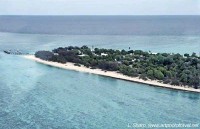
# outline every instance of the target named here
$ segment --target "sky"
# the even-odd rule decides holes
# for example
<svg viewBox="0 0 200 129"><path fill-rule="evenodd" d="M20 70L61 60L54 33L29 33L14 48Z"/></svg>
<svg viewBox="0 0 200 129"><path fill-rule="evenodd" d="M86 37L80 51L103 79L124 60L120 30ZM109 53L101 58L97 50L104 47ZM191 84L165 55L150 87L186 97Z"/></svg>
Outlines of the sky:
<svg viewBox="0 0 200 129"><path fill-rule="evenodd" d="M200 0L0 0L0 15L200 15Z"/></svg>

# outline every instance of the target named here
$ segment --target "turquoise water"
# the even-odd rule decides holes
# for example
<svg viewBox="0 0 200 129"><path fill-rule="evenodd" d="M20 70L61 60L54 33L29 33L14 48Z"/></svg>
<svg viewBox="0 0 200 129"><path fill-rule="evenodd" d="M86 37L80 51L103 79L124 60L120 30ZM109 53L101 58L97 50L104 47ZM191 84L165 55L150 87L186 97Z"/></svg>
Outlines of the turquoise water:
<svg viewBox="0 0 200 129"><path fill-rule="evenodd" d="M96 75L72 71L64 70L36 63L25 59L19 56L13 56L0 53L0 129L123 129L128 128L128 124L137 123L141 124L160 123L166 124L173 123L200 123L200 94L186 92L154 87L100 76ZM180 36L108 36L65 36L35 35L0 33L0 48L5 49L12 48L27 50L31 52L42 49L51 49L58 46L79 45L87 44L85 45L113 48L122 48L126 49L127 45L137 49L149 50L157 52L163 51L168 52L191 53L200 49L199 45L200 37L196 36L190 36L186 37Z"/></svg>
<svg viewBox="0 0 200 129"><path fill-rule="evenodd" d="M87 45L90 47L94 46L95 47L100 47L118 49L127 49L130 47L135 50L137 49L147 51L151 50L153 52L166 52L181 53L181 54L194 52L198 53L200 52L199 47L200 49L200 35L198 36L143 36L134 36L122 35L124 36L118 35L50 35L28 34L24 34L4 33L0 33L0 50L5 49L19 49L34 52L38 50L44 49L45 50L51 50L58 47L63 47L71 45L75 46L76 45L78 46Z"/></svg>

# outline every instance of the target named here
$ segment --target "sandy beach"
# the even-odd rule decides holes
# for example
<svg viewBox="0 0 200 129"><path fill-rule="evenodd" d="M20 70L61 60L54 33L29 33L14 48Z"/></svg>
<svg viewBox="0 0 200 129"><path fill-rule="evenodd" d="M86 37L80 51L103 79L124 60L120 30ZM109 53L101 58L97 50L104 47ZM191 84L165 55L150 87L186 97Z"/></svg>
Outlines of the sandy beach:
<svg viewBox="0 0 200 129"><path fill-rule="evenodd" d="M82 66L75 66L74 63L69 63L69 62L65 64L57 63L58 62L53 62L42 60L38 58L37 58L33 55L27 55L22 57L32 60L43 64L52 66L69 70L73 70L76 71L89 73L94 74L110 77L123 80L130 81L138 83L147 84L147 85L160 87L173 89L176 90L181 90L185 91L196 92L200 93L200 89L195 89L187 87L178 86L174 86L169 84L164 84L154 80L149 80L145 81L136 77L132 77L126 76L122 74L116 72L108 71L104 71L100 69L92 69Z"/></svg>

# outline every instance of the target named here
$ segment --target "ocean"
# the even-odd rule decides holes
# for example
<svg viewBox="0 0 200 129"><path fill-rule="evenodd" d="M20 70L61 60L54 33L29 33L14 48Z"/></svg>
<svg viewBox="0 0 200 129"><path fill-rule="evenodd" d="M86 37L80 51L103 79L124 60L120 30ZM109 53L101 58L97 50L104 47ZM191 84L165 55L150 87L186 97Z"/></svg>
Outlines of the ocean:
<svg viewBox="0 0 200 129"><path fill-rule="evenodd" d="M3 32L27 33L35 34L39 34L74 35L174 35L200 35L200 16L0 16L0 31Z"/></svg>
<svg viewBox="0 0 200 129"><path fill-rule="evenodd" d="M200 115L200 94L155 87L101 76L56 68L40 64L23 58L19 56L7 55L0 51L0 129L15 129L73 129L114 129L135 128L130 125L143 124L179 124L191 124L200 123L199 113ZM33 53L38 50L50 50L57 47L62 47L72 45L80 46L85 45L97 47L119 49L138 49L146 51L158 52L181 53L179 54L190 53L199 53L200 43L200 16L0 16L0 50L17 49Z"/></svg>

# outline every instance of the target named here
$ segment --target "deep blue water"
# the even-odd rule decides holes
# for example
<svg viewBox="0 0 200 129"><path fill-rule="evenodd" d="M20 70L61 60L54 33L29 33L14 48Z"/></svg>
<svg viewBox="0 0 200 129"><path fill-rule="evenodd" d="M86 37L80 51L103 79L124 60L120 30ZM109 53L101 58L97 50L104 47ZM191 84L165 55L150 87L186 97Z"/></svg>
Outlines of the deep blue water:
<svg viewBox="0 0 200 129"><path fill-rule="evenodd" d="M0 129L123 129L128 128L128 124L138 123L139 124L148 124L152 123L159 124L176 124L181 123L185 124L196 123L200 123L200 94L173 90L161 88L104 77L96 75L66 70L56 68L40 64L23 58L19 56L6 55L0 52ZM52 17L5 17L0 17L0 50L9 49L16 49L25 50L32 53L40 49L50 50L56 47L61 46L75 45L79 46L83 45L119 49L128 49L129 46L132 49L139 49L147 51L160 52L188 53L199 52L200 44L199 26L198 17L193 16L180 22L185 16L169 18L165 17L158 18L163 20L156 20L150 17L138 17L135 21L133 17L111 17L96 18L88 17ZM135 30L130 29L130 23L132 27L142 24L147 26L139 30L143 34L134 34ZM163 26L155 30L151 30L146 33L147 27ZM76 28L72 34L71 29L64 29L69 27ZM127 25L129 30L121 29ZM79 26L77 19L82 19ZM105 32L101 29L105 25ZM53 35L42 34L46 32ZM6 33L8 32L17 32L19 33ZM174 29L169 29L174 25ZM189 21L194 24L188 24ZM30 33L28 34L19 34L21 33ZM178 20L180 24L176 24ZM182 27L184 31L180 31ZM113 35L117 33L121 35ZM169 26L159 25L164 24ZM58 33L59 28L61 33ZM46 20L48 23L44 24ZM87 24L89 26L82 26Z"/></svg>
<svg viewBox="0 0 200 129"><path fill-rule="evenodd" d="M3 32L27 33L44 34L50 34L85 35L200 35L200 16L0 16L0 31Z"/></svg>

